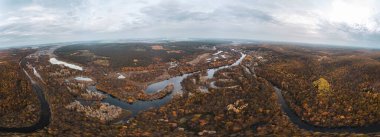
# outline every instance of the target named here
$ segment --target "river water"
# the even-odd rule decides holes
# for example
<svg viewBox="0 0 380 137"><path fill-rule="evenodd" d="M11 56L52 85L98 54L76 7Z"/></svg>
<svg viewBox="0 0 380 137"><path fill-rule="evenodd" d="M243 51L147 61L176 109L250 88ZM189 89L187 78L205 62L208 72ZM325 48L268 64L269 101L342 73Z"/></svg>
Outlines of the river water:
<svg viewBox="0 0 380 137"><path fill-rule="evenodd" d="M195 73L187 73L180 76L178 76L162 81L149 85L145 91L145 93L153 93L161 89L165 88L168 84L172 83L174 84L174 88L173 90L174 92L178 92L182 91L182 87L181 84L182 80L191 75ZM231 65L228 65L216 68L208 69L207 70L207 78L209 79L213 78L216 71L227 68L239 65L241 61L245 58L246 54L241 53L241 57L235 62ZM194 72L196 73L198 72Z"/></svg>
<svg viewBox="0 0 380 137"><path fill-rule="evenodd" d="M104 94L106 94L106 98L102 101L109 104L117 106L130 111L132 112L132 115L126 118L125 120L135 116L140 112L151 108L157 108L165 104L170 101L175 93L181 93L182 91L182 87L181 82L187 77L198 72L192 72L194 73L189 73L174 77L155 83L154 83L150 85L146 88L145 93L150 94L165 88L168 84L172 83L174 86L173 92L161 99L150 101L141 101L139 100L131 104L124 102L108 94L101 91L95 90L97 89L93 86L88 88L93 91L101 92ZM236 62L233 63L233 64L207 70L207 77L212 79L216 71L226 68L239 65L241 61L245 58L246 54L240 52L241 56Z"/></svg>
<svg viewBox="0 0 380 137"><path fill-rule="evenodd" d="M34 132L41 129L45 128L50 122L51 114L50 107L46 99L45 98L42 87L39 86L37 82L33 80L33 79L24 68L26 63L25 59L22 59L19 64L20 64L20 67L24 69L23 70L27 78L31 81L32 85L32 89L36 92L40 105L39 120L34 125L26 127L0 127L0 132L12 132L27 133Z"/></svg>
<svg viewBox="0 0 380 137"><path fill-rule="evenodd" d="M174 93L181 92L182 90L181 81L190 75L195 73L190 73L175 77L159 82L149 85L145 92L148 93L153 93L166 87L169 83L174 83L174 90L175 91L161 99L150 101L137 101L131 104L121 101L114 97L108 94L104 93L107 97L102 101L122 108L131 111L132 115L124 119L127 120L131 117L136 116L140 112L152 108L157 108L165 104L171 100ZM278 102L281 106L282 111L288 116L291 122L297 126L302 129L311 131L316 132L344 132L367 133L371 133L380 132L380 123L359 127L349 127L351 126L335 127L330 128L328 127L321 127L310 124L303 120L290 108L285 100L282 95L281 90L276 87L274 87L276 93L278 97ZM33 132L45 128L50 122L51 113L49 105L44 96L42 88L30 77L28 73L24 70L25 74L30 80L40 102L41 111L40 112L40 117L39 121L35 124L31 126L27 127L14 128L10 127L0 127L0 132L19 132L24 133ZM231 65L229 65L207 70L207 78L213 78L215 72L222 69L234 66L239 65L244 58L246 54L241 53L242 56L236 62ZM89 89L96 92L102 92L96 90L95 86L91 86ZM25 60L20 61L20 66L25 66Z"/></svg>
<svg viewBox="0 0 380 137"><path fill-rule="evenodd" d="M315 132L332 132L330 133L337 132L345 132L364 133L369 133L380 132L380 124L378 123L373 124L365 126L357 126L359 127L351 126L331 127L322 127L313 125L301 119L289 106L282 95L281 90L278 88L274 86L273 89L274 87L275 92L278 97L278 102L281 106L281 110L288 116L290 121L299 127L299 128Z"/></svg>

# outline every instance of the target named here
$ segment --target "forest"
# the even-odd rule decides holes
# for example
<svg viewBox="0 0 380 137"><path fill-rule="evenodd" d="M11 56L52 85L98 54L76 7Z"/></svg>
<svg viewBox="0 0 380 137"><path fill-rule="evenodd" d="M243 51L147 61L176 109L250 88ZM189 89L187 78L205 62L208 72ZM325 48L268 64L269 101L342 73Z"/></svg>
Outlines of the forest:
<svg viewBox="0 0 380 137"><path fill-rule="evenodd" d="M315 48L311 47L297 48L289 46L268 47L262 46L250 48L262 52L266 55L262 56L270 61L259 63L258 67L256 67L257 75L265 78L283 90L286 98L297 114L307 121L315 125L327 127L352 126L364 126L371 123L377 123L380 119L380 107L379 86L380 70L379 72L380 62L374 60L380 56L380 51L359 50L355 49L323 48Z"/></svg>
<svg viewBox="0 0 380 137"><path fill-rule="evenodd" d="M72 60L77 63L86 64L94 60L94 58L87 56L75 55L75 53L81 50L87 50L93 53L98 56L103 57L109 58L110 63L110 67L114 69L120 69L123 67L144 67L153 64L158 64L161 62L168 62L174 60L180 61L178 60L184 59L183 57L195 55L201 53L206 48L211 48L218 43L202 42L171 42L167 43L108 43L102 44L80 45L74 45L66 46L55 51L55 53L63 59ZM153 45L158 45L164 47L161 49L151 49Z"/></svg>

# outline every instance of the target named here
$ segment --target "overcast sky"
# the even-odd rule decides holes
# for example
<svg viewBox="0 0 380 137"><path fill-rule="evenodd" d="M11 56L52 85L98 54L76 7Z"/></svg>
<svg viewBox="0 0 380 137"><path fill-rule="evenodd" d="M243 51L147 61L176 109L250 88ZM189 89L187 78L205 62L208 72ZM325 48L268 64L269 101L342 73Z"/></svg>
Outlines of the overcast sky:
<svg viewBox="0 0 380 137"><path fill-rule="evenodd" d="M0 0L0 46L12 46L69 41L146 38L233 38L259 40L319 43L358 46L380 47L380 1L374 0Z"/></svg>

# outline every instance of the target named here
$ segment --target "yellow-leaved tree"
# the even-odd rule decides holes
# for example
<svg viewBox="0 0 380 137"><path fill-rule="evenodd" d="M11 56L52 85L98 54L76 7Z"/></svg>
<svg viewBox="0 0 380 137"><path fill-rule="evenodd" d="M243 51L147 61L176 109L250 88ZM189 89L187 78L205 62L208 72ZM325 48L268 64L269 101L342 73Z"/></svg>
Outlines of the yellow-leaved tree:
<svg viewBox="0 0 380 137"><path fill-rule="evenodd" d="M330 93L331 92L331 88L329 83L326 79L322 78L319 78L319 79L313 82L313 86L317 88L318 90L318 95L326 95Z"/></svg>

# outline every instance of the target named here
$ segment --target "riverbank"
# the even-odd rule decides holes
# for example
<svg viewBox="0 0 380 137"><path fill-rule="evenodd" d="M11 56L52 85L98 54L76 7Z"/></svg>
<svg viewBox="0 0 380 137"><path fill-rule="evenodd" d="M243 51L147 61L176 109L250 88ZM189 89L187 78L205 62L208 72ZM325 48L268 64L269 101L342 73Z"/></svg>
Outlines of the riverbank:
<svg viewBox="0 0 380 137"><path fill-rule="evenodd" d="M0 127L0 132L10 132L27 133L34 132L38 130L40 130L46 127L50 122L50 120L51 114L49 105L45 98L45 96L43 92L43 90L29 75L25 69L23 69L25 74L29 80L32 84L31 86L36 93L40 104L39 108L40 108L39 116L39 120L35 123L33 125L27 126L24 125L20 127ZM21 68L24 68L26 63L27 62L23 59L21 59L20 63L19 63Z"/></svg>

